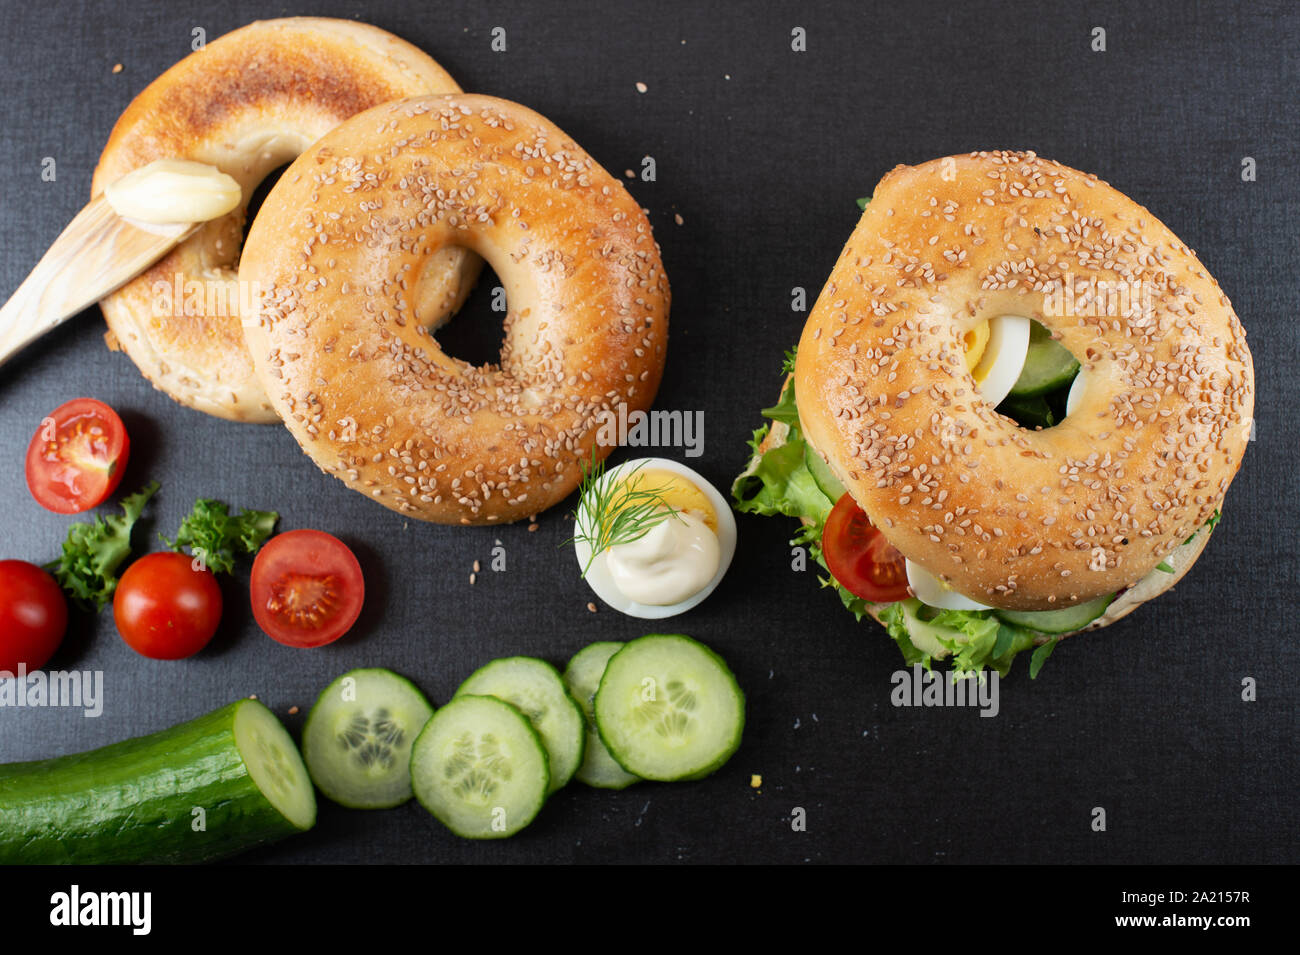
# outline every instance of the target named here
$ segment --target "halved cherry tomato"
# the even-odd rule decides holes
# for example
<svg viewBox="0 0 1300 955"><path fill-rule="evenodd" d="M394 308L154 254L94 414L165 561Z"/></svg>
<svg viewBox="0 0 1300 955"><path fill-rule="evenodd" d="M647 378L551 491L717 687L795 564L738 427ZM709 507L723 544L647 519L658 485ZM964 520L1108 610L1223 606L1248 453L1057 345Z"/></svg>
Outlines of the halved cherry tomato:
<svg viewBox="0 0 1300 955"><path fill-rule="evenodd" d="M909 595L904 557L871 522L849 493L845 493L836 504L827 519L822 535L822 552L828 568L838 582L856 596L874 603L891 602L906 599Z"/></svg>
<svg viewBox="0 0 1300 955"><path fill-rule="evenodd" d="M264 545L254 561L250 583L252 611L259 626L272 639L290 646L305 648L322 646L340 638L352 627L360 613L364 599L364 580L359 564L349 547L331 535L317 530L296 530L277 535Z"/></svg>
<svg viewBox="0 0 1300 955"><path fill-rule="evenodd" d="M20 560L0 560L0 670L15 674L22 663L29 672L43 667L58 648L65 634L68 620L67 603L60 588L51 575L36 565Z"/></svg>
<svg viewBox="0 0 1300 955"><path fill-rule="evenodd" d="M153 659L174 660L192 656L204 648L215 634L223 609L221 591L213 571L196 566L196 559L184 554L164 551L148 554L133 563L121 577L114 595L113 610L116 625L125 642L139 654Z"/></svg>
<svg viewBox="0 0 1300 955"><path fill-rule="evenodd" d="M106 404L90 398L78 398L64 404L44 419L30 442L26 459L26 480L33 497L44 507L54 512L68 514L89 510L106 500L120 483L129 455L129 438L120 417Z"/></svg>

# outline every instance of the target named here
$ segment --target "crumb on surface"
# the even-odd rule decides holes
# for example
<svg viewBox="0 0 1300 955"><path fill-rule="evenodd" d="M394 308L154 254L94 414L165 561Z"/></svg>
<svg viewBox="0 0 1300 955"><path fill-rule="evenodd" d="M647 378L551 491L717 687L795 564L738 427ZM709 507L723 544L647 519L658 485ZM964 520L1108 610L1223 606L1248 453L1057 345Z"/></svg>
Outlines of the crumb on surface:
<svg viewBox="0 0 1300 955"><path fill-rule="evenodd" d="M473 572L469 576L469 582L472 587L476 582L477 574Z"/></svg>
<svg viewBox="0 0 1300 955"><path fill-rule="evenodd" d="M481 566L480 561L476 559L473 563L472 568L473 572L477 574L481 570Z"/></svg>
<svg viewBox="0 0 1300 955"><path fill-rule="evenodd" d="M629 168L630 169L625 169L624 173L625 177L630 179L635 178L635 174L633 170Z"/></svg>
<svg viewBox="0 0 1300 955"><path fill-rule="evenodd" d="M762 784L762 779L761 774L751 774L750 784L751 788L756 789L760 788Z"/></svg>
<svg viewBox="0 0 1300 955"><path fill-rule="evenodd" d="M527 529L529 533L534 532L539 529L539 525L536 523L530 523Z"/></svg>
<svg viewBox="0 0 1300 955"><path fill-rule="evenodd" d="M297 715L300 711L299 706L295 705L288 709L288 715Z"/></svg>
<svg viewBox="0 0 1300 955"><path fill-rule="evenodd" d="M684 224L684 220L680 213L674 215L674 220L677 225L680 226Z"/></svg>
<svg viewBox="0 0 1300 955"><path fill-rule="evenodd" d="M636 88L638 92L643 94L647 92L648 88L644 82L636 82Z"/></svg>
<svg viewBox="0 0 1300 955"><path fill-rule="evenodd" d="M592 613L597 613L597 608L594 602L588 602L586 606L587 610Z"/></svg>
<svg viewBox="0 0 1300 955"><path fill-rule="evenodd" d="M123 64L119 62L114 64L111 70L112 74L120 74L123 70Z"/></svg>

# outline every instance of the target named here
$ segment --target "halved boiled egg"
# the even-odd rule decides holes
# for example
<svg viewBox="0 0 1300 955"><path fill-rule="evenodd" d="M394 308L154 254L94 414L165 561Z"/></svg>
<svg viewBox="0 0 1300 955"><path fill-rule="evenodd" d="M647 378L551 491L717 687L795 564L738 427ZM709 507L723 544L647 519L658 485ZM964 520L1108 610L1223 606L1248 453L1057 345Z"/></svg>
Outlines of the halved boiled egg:
<svg viewBox="0 0 1300 955"><path fill-rule="evenodd" d="M736 546L735 519L723 496L704 478L691 468L662 457L631 460L608 471L579 504L574 527L575 549L580 568L586 568L585 579L602 602L623 613L646 619L659 619L679 614L699 604L717 587L733 559ZM659 521L637 540L607 548L593 557L591 540L597 519L589 507L602 506L606 521L639 502L626 496L629 491L652 492L662 510L675 512Z"/></svg>
<svg viewBox="0 0 1300 955"><path fill-rule="evenodd" d="M995 407L1005 399L1019 378L1024 366L1029 344L1031 324L1029 319L1020 316L1002 315L981 323L963 336L966 363L984 400Z"/></svg>
<svg viewBox="0 0 1300 955"><path fill-rule="evenodd" d="M919 565L910 560L905 560L905 564L908 581L913 593L922 603L938 609L961 610L986 610L991 608L961 594Z"/></svg>

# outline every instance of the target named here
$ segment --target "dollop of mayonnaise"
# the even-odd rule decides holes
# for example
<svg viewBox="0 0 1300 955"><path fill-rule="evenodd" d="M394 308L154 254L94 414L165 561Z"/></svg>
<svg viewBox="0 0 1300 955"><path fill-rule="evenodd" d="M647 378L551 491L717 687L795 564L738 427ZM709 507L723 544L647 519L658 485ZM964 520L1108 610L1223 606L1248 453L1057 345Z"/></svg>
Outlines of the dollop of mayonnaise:
<svg viewBox="0 0 1300 955"><path fill-rule="evenodd" d="M191 223L205 222L227 214L238 206L242 193L237 180L213 166L189 160L161 159L133 171L107 186L104 191L105 198L118 215L150 224Z"/></svg>
<svg viewBox="0 0 1300 955"><path fill-rule="evenodd" d="M668 606L684 601L700 591L712 580L720 564L720 547L718 537L700 516L691 511L678 511L656 525L639 539L610 547L605 554L608 569L615 586L632 601L650 606Z"/></svg>

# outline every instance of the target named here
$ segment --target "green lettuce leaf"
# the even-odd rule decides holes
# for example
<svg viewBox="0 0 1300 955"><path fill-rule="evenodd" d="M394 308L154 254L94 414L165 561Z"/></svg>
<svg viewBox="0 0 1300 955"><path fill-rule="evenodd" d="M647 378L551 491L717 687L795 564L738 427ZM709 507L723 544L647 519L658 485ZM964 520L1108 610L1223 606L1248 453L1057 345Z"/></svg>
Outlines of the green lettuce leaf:
<svg viewBox="0 0 1300 955"><path fill-rule="evenodd" d="M819 487L804 462L805 445L799 425L793 382L791 377L784 386L778 404L763 411L764 415L788 429L784 443L761 454L757 448L767 433L768 425L756 431L751 442L752 455L750 466L733 482L732 493L735 509L741 512L769 515L779 514L812 520L814 527L804 528L800 535L815 534L815 540L820 541L821 527L834 504ZM793 352L787 358L787 367L793 362Z"/></svg>
<svg viewBox="0 0 1300 955"><path fill-rule="evenodd" d="M787 443L765 453L752 472L737 479L733 486L733 495L736 511L769 515L780 514L795 517L811 517L819 528L834 505L819 488L804 464L803 442Z"/></svg>
<svg viewBox="0 0 1300 955"><path fill-rule="evenodd" d="M182 523L174 541L162 538L165 545L176 552L188 546L191 553L216 573L231 573L234 569L236 556L255 553L272 533L279 516L277 512L245 510L237 516L230 515L226 504L212 499L198 499L191 512Z"/></svg>
<svg viewBox="0 0 1300 955"><path fill-rule="evenodd" d="M117 570L130 553L130 538L132 529L148 501L158 490L159 484L155 481L122 500L123 515L111 515L105 518L96 518L93 523L75 523L69 527L60 557L46 566L64 590L84 609L98 611L111 601L118 582Z"/></svg>
<svg viewBox="0 0 1300 955"><path fill-rule="evenodd" d="M1052 653L1060 638L1054 636L1052 639L1038 647L1034 652L1031 658L1030 667L1030 675L1031 679L1035 678L1043 665Z"/></svg>

